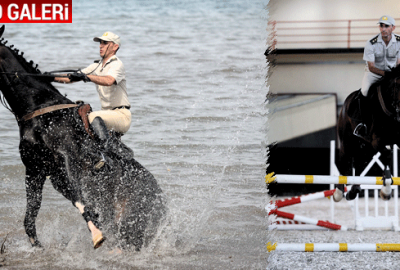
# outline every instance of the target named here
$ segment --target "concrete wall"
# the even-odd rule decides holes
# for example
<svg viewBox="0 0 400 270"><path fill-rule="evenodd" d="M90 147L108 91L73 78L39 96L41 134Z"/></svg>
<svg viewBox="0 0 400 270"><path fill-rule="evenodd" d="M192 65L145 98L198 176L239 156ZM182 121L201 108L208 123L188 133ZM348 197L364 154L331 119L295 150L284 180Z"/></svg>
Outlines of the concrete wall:
<svg viewBox="0 0 400 270"><path fill-rule="evenodd" d="M334 95L329 94L325 95L307 95L289 96L273 103L270 107L271 115L269 123L270 127L268 138L268 143L279 143L336 126L336 117L337 111L336 96Z"/></svg>
<svg viewBox="0 0 400 270"><path fill-rule="evenodd" d="M365 63L362 59L362 53L355 54L334 54L294 55L276 55L276 67L272 68L272 72L268 80L270 87L270 91L277 94L292 93L337 93L338 105L342 105L346 97L352 92L360 88L362 78L364 73Z"/></svg>

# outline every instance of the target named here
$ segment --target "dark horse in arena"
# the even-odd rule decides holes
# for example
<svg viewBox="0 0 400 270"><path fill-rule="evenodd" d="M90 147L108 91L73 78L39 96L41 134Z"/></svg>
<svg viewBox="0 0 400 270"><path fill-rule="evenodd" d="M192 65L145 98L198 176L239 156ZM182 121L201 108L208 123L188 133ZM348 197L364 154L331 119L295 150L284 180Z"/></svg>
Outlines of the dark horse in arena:
<svg viewBox="0 0 400 270"><path fill-rule="evenodd" d="M94 249L99 247L107 237L109 243L115 247L139 250L150 241L155 234L165 212L162 191L153 175L134 159L131 150L115 137L112 138L113 153L107 153L112 163L98 170L94 169L94 164L98 161L101 148L100 142L90 131L90 126L85 126L81 112L83 107L88 108L87 104L76 104L61 94L50 82L50 75L42 74L32 62L27 62L22 53L7 44L3 37L0 41L0 88L3 103L15 116L18 123L20 134L19 150L22 161L26 168L25 180L27 200L27 208L24 222L25 230L33 246L41 246L36 233L35 221L41 205L43 185L48 176L54 188L78 208L91 231ZM0 38L4 31L4 25L0 30Z"/></svg>
<svg viewBox="0 0 400 270"><path fill-rule="evenodd" d="M359 90L350 94L346 99L339 115L337 128L338 132L339 154L336 164L341 175L346 176L351 176L354 167L357 176L378 151L382 154L380 158L386 169L390 167L390 150L386 148L395 144L400 145L400 65L392 70L391 75L387 77L383 77L371 86L367 97L370 108L370 112L362 112L368 114L367 135L361 138L353 134L356 127L360 122L359 107L357 95L361 94ZM354 199L360 191L360 185L353 185L351 190L347 193L346 198L349 200ZM335 201L339 201L343 196L344 185L337 185L337 189L334 196ZM390 188L381 189L380 195L384 199L390 199ZM385 179L388 178L387 170Z"/></svg>

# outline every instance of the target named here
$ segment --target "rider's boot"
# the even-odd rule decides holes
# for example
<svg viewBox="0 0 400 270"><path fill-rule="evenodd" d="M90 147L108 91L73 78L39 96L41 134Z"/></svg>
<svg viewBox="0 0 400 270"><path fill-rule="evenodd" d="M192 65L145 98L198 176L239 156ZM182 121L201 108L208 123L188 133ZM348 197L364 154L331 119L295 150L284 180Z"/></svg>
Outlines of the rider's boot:
<svg viewBox="0 0 400 270"><path fill-rule="evenodd" d="M358 101L360 117L361 121L355 128L353 132L354 135L358 137L363 139L368 140L368 129L367 124L369 117L369 111L370 109L369 102L368 98L363 95L361 91L360 90L356 97L357 102Z"/></svg>
<svg viewBox="0 0 400 270"><path fill-rule="evenodd" d="M107 162L110 163L110 159L104 154L108 151L110 140L110 135L108 130L102 118L100 117L95 117L91 124L91 126L101 144L102 151L100 153L100 160L95 164L94 168L97 170L101 169Z"/></svg>

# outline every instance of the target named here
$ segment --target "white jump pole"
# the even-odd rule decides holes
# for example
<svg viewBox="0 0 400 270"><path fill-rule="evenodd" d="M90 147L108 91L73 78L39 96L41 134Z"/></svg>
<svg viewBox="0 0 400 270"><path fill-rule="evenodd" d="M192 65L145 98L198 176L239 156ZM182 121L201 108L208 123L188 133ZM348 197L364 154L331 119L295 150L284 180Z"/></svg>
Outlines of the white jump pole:
<svg viewBox="0 0 400 270"><path fill-rule="evenodd" d="M350 184L355 185L353 184L364 185L383 185L383 181L382 177L370 177L366 176L362 177L358 176L336 176L314 175L296 175L280 174L273 176L273 174L266 175L266 183L268 184L274 182L281 183L304 184ZM393 181L392 185L400 185L400 177L392 177Z"/></svg>
<svg viewBox="0 0 400 270"><path fill-rule="evenodd" d="M368 252L385 252L389 251L396 252L400 252L400 244L396 243L274 243L274 245L270 241L267 245L268 252L275 251L279 251L310 252L357 252L361 251Z"/></svg>

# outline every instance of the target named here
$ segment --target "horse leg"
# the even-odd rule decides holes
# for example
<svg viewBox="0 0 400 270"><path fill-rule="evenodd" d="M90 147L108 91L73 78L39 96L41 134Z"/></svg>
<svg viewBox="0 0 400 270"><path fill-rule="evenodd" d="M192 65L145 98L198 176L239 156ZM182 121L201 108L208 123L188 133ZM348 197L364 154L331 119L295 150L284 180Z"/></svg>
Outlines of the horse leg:
<svg viewBox="0 0 400 270"><path fill-rule="evenodd" d="M380 159L383 165L384 165L383 176L383 186L380 191L380 196L384 201L390 200L392 191L391 188L392 181L390 168L389 164L391 159L392 153L390 150L385 147L379 147L379 145L384 145L386 144L382 143L380 139L377 138L373 141L373 145L377 151L381 153Z"/></svg>
<svg viewBox="0 0 400 270"><path fill-rule="evenodd" d="M382 188L380 191L380 196L384 201L390 200L391 196L391 186L392 182L391 173L389 167L386 167L384 173L383 179L383 183L384 183Z"/></svg>
<svg viewBox="0 0 400 270"><path fill-rule="evenodd" d="M97 221L97 217L93 210L92 210L87 206L80 200L78 198L83 196L78 196L78 192L71 183L70 179L78 179L78 176L75 175L78 167L71 159L67 153L63 153L64 160L65 164L65 173L57 175L53 184L56 190L60 191L67 199L71 200L73 204L80 212L87 223L89 229L92 235L93 245L95 249L101 246L105 239L99 229L99 224ZM67 188L60 187L60 185L55 185L56 182L62 185L66 185ZM76 180L75 182L77 183L80 181Z"/></svg>
<svg viewBox="0 0 400 270"><path fill-rule="evenodd" d="M24 222L25 231L28 236L32 246L41 247L41 244L37 238L35 222L37 216L41 205L42 197L43 186L46 179L45 173L36 173L31 170L27 169L26 172L26 176L25 180L27 199L27 207Z"/></svg>
<svg viewBox="0 0 400 270"><path fill-rule="evenodd" d="M79 202L75 202L75 205L78 209L84 218L87 223L89 230L91 231L94 249L98 248L102 245L105 240L101 231L98 229L99 225L95 222L93 222L95 214L94 213L89 207L85 206L81 203Z"/></svg>
<svg viewBox="0 0 400 270"><path fill-rule="evenodd" d="M361 194L361 189L360 185L353 184L350 190L350 191L347 192L346 196L346 200L354 200L357 196L360 192Z"/></svg>
<svg viewBox="0 0 400 270"><path fill-rule="evenodd" d="M82 203L78 202L78 197L73 187L69 182L67 178L63 172L58 172L58 174L54 175L50 178L54 188L59 192L66 198L72 202L75 207L77 207L87 223L90 231L91 231L94 245L95 248L101 247L100 246L105 239L102 235L101 231L99 229L99 224L97 221L97 217L94 213L94 211L90 210L89 207L85 207Z"/></svg>
<svg viewBox="0 0 400 270"><path fill-rule="evenodd" d="M353 166L353 161L350 155L345 154L344 145L343 145L339 153L339 158L336 163L339 171L341 175L351 175L351 171ZM333 199L336 203L337 202L341 201L344 195L345 191L345 185L343 184L335 184L335 189L336 189L333 195ZM347 149L349 149L348 146ZM350 150L345 150L348 151ZM347 195L346 198L347 200Z"/></svg>

